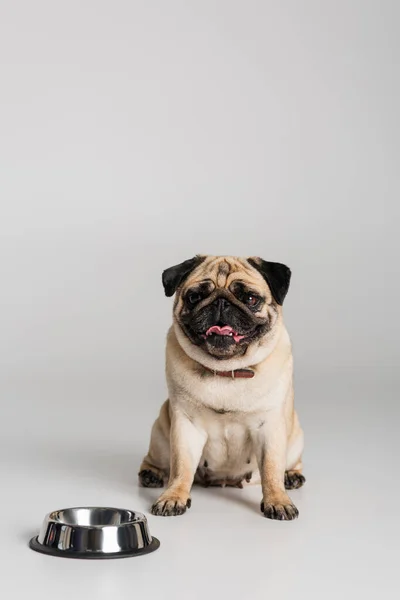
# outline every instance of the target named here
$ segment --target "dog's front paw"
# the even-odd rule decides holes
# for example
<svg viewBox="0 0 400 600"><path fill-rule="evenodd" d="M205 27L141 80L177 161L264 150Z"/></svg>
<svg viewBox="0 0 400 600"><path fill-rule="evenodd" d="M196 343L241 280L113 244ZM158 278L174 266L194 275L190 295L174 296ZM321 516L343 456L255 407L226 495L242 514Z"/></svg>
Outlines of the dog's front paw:
<svg viewBox="0 0 400 600"><path fill-rule="evenodd" d="M282 503L268 502L264 503L264 501L261 502L261 511L266 518L277 520L294 520L299 516L299 512L295 505L288 500Z"/></svg>
<svg viewBox="0 0 400 600"><path fill-rule="evenodd" d="M151 509L151 514L158 516L176 516L184 514L191 505L191 499L188 497L182 497L182 496L172 492L166 492L154 503Z"/></svg>

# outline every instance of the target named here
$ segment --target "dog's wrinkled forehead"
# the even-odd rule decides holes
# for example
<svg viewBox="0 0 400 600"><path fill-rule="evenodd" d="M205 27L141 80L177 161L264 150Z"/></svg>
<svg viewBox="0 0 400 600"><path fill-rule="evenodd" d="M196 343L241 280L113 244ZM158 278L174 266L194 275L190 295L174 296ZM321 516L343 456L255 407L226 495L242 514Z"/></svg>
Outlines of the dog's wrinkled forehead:
<svg viewBox="0 0 400 600"><path fill-rule="evenodd" d="M270 293L277 303L281 306L288 290L291 278L291 270L285 265L281 263L266 261L258 257L242 258L227 256L222 257L204 256L198 255L179 264L165 270L162 275L163 284L166 296L173 296L177 291L177 297L190 287L198 284L207 283L214 288L221 289L230 287L235 281L239 281L263 292L266 298Z"/></svg>
<svg viewBox="0 0 400 600"><path fill-rule="evenodd" d="M227 289L235 281L239 280L250 285L255 286L261 290L269 290L263 277L245 260L233 257L210 257L204 257L203 261L188 277L181 288L183 292L187 289L195 286L204 282L209 282L213 288Z"/></svg>

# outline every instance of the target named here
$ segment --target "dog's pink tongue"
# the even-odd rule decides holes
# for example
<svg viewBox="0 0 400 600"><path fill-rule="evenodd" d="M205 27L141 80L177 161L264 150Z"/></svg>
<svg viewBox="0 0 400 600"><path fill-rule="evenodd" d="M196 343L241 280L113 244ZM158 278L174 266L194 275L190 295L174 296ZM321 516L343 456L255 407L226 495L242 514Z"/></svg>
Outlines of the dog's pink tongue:
<svg viewBox="0 0 400 600"><path fill-rule="evenodd" d="M218 335L228 335L233 334L233 328L229 326L225 326L221 327L216 325L211 327L207 330L206 335L210 335L210 334L214 333Z"/></svg>
<svg viewBox="0 0 400 600"><path fill-rule="evenodd" d="M230 336L236 341L234 342L238 342L244 338L245 336L239 334L233 330L233 328L229 326L225 326L221 327L217 325L210 327L206 332L205 336L203 337L206 337L212 334L215 334L223 336Z"/></svg>

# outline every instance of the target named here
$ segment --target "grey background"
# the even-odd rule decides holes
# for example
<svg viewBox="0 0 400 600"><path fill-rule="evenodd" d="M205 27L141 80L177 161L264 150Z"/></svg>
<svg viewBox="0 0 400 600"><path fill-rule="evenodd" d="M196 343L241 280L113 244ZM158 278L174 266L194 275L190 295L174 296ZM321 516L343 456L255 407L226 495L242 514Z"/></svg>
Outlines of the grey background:
<svg viewBox="0 0 400 600"><path fill-rule="evenodd" d="M122 597L147 591L162 598L198 598L219 593L256 598L273 597L375 597L378 592L395 598L395 546L398 533L397 476L399 290L397 280L399 193L399 3L394 1L203 1L2 1L0 9L0 215L1 309L0 313L1 453L4 540L0 552L9 597ZM163 546L157 554L134 561L66 564L28 552L26 542L48 510L74 504L122 505L147 512L154 494L137 489L136 470L148 443L149 429L166 394L163 372L165 334L170 321L171 302L163 297L160 271L197 253L255 255L287 263L293 270L292 286L285 304L285 317L294 343L298 409L306 431L306 487L293 495L302 515L295 524L265 522L257 512L259 490L206 492L195 490L192 512L179 520L149 519Z"/></svg>

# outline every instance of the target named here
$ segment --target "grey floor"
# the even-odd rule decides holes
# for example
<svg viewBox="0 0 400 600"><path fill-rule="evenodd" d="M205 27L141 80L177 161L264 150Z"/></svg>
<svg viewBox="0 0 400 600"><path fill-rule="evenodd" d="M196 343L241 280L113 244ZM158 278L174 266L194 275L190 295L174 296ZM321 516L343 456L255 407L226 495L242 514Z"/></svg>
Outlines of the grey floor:
<svg viewBox="0 0 400 600"><path fill-rule="evenodd" d="M39 555L28 549L28 539L36 533L46 511L73 505L110 505L147 512L158 491L138 489L136 474L141 456L146 449L149 430L157 405L145 387L135 392L135 381L94 384L79 382L72 384L34 382L4 386L1 392L9 414L1 421L1 475L2 537L0 545L1 585L8 598L91 598L96 599L154 597L181 600L218 597L241 598L385 598L398 598L399 523L398 430L399 416L397 384L388 377L377 381L372 374L358 373L320 375L317 379L297 378L297 405L306 433L305 472L308 484L291 495L301 511L299 521L284 523L265 520L258 511L260 492L258 487L241 490L207 490L194 488L192 509L183 517L167 518L149 516L151 532L162 540L158 552L140 558L100 562L70 561Z"/></svg>

